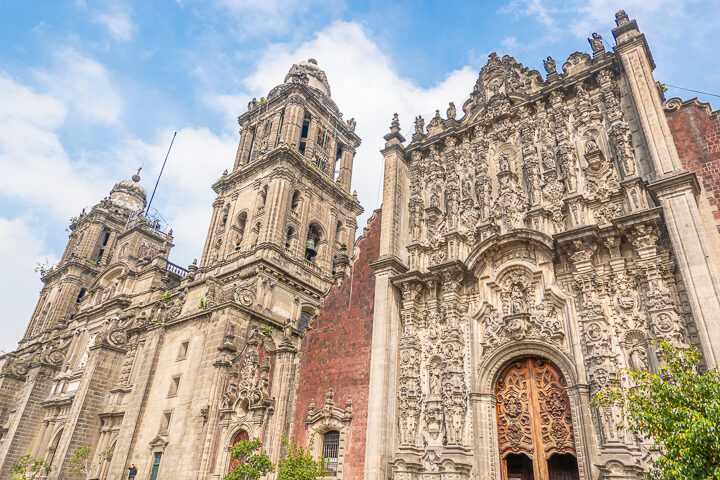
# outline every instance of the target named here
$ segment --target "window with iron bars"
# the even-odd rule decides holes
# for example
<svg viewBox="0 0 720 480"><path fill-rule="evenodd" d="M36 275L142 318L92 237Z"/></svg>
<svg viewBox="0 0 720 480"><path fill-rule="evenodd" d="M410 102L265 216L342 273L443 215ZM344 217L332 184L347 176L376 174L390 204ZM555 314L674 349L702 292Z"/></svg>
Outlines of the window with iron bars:
<svg viewBox="0 0 720 480"><path fill-rule="evenodd" d="M339 439L340 435L338 431L329 431L324 434L323 441L323 458L325 462L326 471L328 476L337 476L338 465Z"/></svg>

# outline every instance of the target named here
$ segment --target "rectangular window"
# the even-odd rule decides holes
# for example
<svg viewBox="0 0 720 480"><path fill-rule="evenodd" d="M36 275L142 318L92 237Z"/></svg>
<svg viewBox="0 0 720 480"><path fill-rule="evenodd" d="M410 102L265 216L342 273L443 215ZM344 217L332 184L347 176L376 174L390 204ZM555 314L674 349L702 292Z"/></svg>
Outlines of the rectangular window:
<svg viewBox="0 0 720 480"><path fill-rule="evenodd" d="M323 457L325 464L327 476L336 476L338 468L339 438L339 431L329 431L324 434L323 439Z"/></svg>
<svg viewBox="0 0 720 480"><path fill-rule="evenodd" d="M163 416L161 420L160 431L161 434L166 434L169 428L170 423L172 414L172 411L167 411L163 413Z"/></svg>
<svg viewBox="0 0 720 480"><path fill-rule="evenodd" d="M168 396L169 397L177 396L181 376L177 375L172 377L169 391Z"/></svg>
<svg viewBox="0 0 720 480"><path fill-rule="evenodd" d="M180 348L178 354L177 360L181 360L186 359L189 346L189 341L184 341L180 346Z"/></svg>

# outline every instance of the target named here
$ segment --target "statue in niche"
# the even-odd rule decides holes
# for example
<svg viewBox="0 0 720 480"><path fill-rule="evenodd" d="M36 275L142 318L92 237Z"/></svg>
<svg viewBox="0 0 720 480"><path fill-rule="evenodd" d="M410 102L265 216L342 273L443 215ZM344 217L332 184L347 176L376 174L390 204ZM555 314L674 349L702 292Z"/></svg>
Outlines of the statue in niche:
<svg viewBox="0 0 720 480"><path fill-rule="evenodd" d="M508 155L506 154L502 154L499 159L499 164L500 172L505 172L510 171L510 159Z"/></svg>
<svg viewBox="0 0 720 480"><path fill-rule="evenodd" d="M524 289L517 283L512 286L511 291L511 313L514 314L527 313L527 308Z"/></svg>
<svg viewBox="0 0 720 480"><path fill-rule="evenodd" d="M417 116L415 119L415 133L418 135L423 135L424 133L424 128L425 122L422 116Z"/></svg>
<svg viewBox="0 0 720 480"><path fill-rule="evenodd" d="M587 140L585 147L586 154L593 153L599 150L599 148L595 140L591 138L591 139Z"/></svg>
<svg viewBox="0 0 720 480"><path fill-rule="evenodd" d="M438 360L434 360L430 366L429 375L429 393L432 395L440 395L440 385L442 369Z"/></svg>
<svg viewBox="0 0 720 480"><path fill-rule="evenodd" d="M472 198L472 188L470 180L470 176L471 175L467 174L463 176L462 187L462 198L464 199L468 198Z"/></svg>
<svg viewBox="0 0 720 480"><path fill-rule="evenodd" d="M433 208L438 208L438 210L440 206L439 201L439 196L437 192L433 191L430 198L430 207Z"/></svg>
<svg viewBox="0 0 720 480"><path fill-rule="evenodd" d="M547 170L555 169L556 164L555 161L554 155L551 149L545 149L542 159L543 163L543 167Z"/></svg>
<svg viewBox="0 0 720 480"><path fill-rule="evenodd" d="M649 369L647 351L645 346L641 339L635 336L630 344L628 348L628 361L630 369L646 371Z"/></svg>
<svg viewBox="0 0 720 480"><path fill-rule="evenodd" d="M455 120L456 118L456 110L455 106L453 102L449 102L449 107L447 110L447 118L450 120Z"/></svg>

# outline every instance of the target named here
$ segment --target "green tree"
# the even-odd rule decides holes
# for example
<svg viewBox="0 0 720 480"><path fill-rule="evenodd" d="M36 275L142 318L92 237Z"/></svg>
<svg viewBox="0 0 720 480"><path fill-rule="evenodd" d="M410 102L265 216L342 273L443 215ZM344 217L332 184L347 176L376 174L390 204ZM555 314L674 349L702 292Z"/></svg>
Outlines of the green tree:
<svg viewBox="0 0 720 480"><path fill-rule="evenodd" d="M654 446L661 454L647 474L648 478L654 480L720 480L720 371L715 367L703 373L699 372L700 354L696 348L678 348L666 341L656 343L662 363L657 374L641 370L625 369L624 373L629 380L630 388L623 388L617 385L601 391L593 400L596 404L621 406L623 410L623 425L617 426L654 442Z"/></svg>
<svg viewBox="0 0 720 480"><path fill-rule="evenodd" d="M14 475L11 480L33 480L41 476L45 476L49 474L51 470L51 466L43 459L39 458L35 458L28 454L21 457L11 465L10 472Z"/></svg>
<svg viewBox="0 0 720 480"><path fill-rule="evenodd" d="M231 456L232 460L240 460L240 464L225 476L222 480L256 480L270 472L274 471L275 467L270 460L269 456L262 450L262 443L257 439L252 440L242 440L236 445L232 447Z"/></svg>
<svg viewBox="0 0 720 480"><path fill-rule="evenodd" d="M77 450L75 452L69 462L73 470L80 475L87 479L94 468L94 465L91 460L91 455L92 451L90 445L83 445Z"/></svg>
<svg viewBox="0 0 720 480"><path fill-rule="evenodd" d="M286 447L286 456L278 462L278 472L276 480L315 480L325 474L325 466L323 460L313 458L311 452L313 443L312 439L307 449L297 445L294 438L288 439L283 436L283 442Z"/></svg>

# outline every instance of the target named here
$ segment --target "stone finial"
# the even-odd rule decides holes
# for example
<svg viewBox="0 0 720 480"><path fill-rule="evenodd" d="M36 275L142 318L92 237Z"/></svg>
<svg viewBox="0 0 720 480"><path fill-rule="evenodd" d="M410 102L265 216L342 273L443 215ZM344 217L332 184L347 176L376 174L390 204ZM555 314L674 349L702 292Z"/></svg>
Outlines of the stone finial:
<svg viewBox="0 0 720 480"><path fill-rule="evenodd" d="M629 23L629 18L626 12L627 11L620 9L615 15L616 22L617 26L620 26Z"/></svg>
<svg viewBox="0 0 720 480"><path fill-rule="evenodd" d="M131 178L135 183L136 183L140 181L140 172L142 169L142 167L139 167L137 171Z"/></svg>
<svg viewBox="0 0 720 480"><path fill-rule="evenodd" d="M333 407L334 405L334 391L331 387L326 394L325 405L327 407Z"/></svg>
<svg viewBox="0 0 720 480"><path fill-rule="evenodd" d="M222 176L226 176L228 175L228 171L226 168L223 172Z"/></svg>
<svg viewBox="0 0 720 480"><path fill-rule="evenodd" d="M393 116L390 127L390 132L383 137L386 141L386 147L393 143L395 144L404 142L405 140L400 131L399 117L396 112Z"/></svg>
<svg viewBox="0 0 720 480"><path fill-rule="evenodd" d="M399 131L400 128L399 123L399 117L397 113L394 113L390 128L391 132Z"/></svg>

